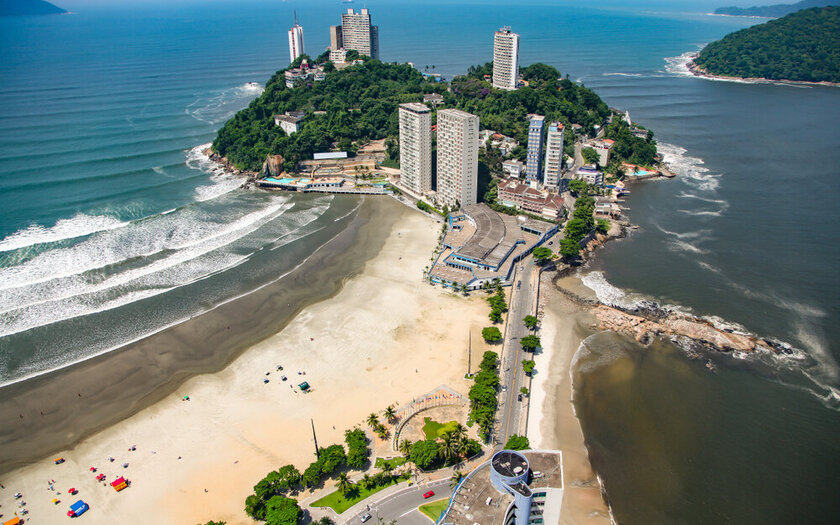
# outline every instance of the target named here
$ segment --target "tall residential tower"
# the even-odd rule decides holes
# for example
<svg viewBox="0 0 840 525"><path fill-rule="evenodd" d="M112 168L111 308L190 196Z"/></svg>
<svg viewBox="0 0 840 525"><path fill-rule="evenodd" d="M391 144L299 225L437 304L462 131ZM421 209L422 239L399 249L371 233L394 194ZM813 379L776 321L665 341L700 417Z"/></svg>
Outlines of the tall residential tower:
<svg viewBox="0 0 840 525"><path fill-rule="evenodd" d="M479 117L457 109L445 109L439 111L437 117L437 139L438 148L437 171L437 195L441 204L445 204L452 208L458 205L462 207L477 203L477 184L479 137Z"/></svg>
<svg viewBox="0 0 840 525"><path fill-rule="evenodd" d="M529 118L528 142L526 170L526 180L532 183L537 182L541 179L542 171L543 139L544 131L544 123L545 117L540 115L532 114Z"/></svg>
<svg viewBox="0 0 840 525"><path fill-rule="evenodd" d="M494 88L509 90L515 90L517 87L519 71L519 35L510 31L510 27L503 27L495 32L494 43L493 61L492 84Z"/></svg>
<svg viewBox="0 0 840 525"><path fill-rule="evenodd" d="M377 59L379 58L379 49L378 26L371 26L371 16L369 10L366 8L361 9L360 13L355 13L353 9L349 8L346 13L342 14L342 23L341 27L342 39L342 45L347 50L355 50L361 55L365 55Z"/></svg>
<svg viewBox="0 0 840 525"><path fill-rule="evenodd" d="M562 174L561 169L562 165L564 138L564 127L562 123L556 122L552 122L548 128L545 150L544 185L556 191L559 187Z"/></svg>
<svg viewBox="0 0 840 525"><path fill-rule="evenodd" d="M401 183L410 190L420 195L431 190L432 175L431 162L431 111L426 105L416 102L400 104L399 111L399 130Z"/></svg>
<svg viewBox="0 0 840 525"><path fill-rule="evenodd" d="M290 62L294 62L299 56L305 53L304 46L304 39L303 28L298 23L295 12L295 25L288 31Z"/></svg>

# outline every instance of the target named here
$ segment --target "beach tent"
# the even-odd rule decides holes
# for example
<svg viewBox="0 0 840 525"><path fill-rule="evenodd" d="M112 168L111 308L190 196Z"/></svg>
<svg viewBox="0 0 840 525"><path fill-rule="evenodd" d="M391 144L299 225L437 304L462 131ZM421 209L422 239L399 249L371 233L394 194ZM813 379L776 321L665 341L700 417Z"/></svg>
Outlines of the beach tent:
<svg viewBox="0 0 840 525"><path fill-rule="evenodd" d="M311 386L307 383L309 382L303 382L298 385L301 390L304 391L308 390L310 387Z"/></svg>
<svg viewBox="0 0 840 525"><path fill-rule="evenodd" d="M54 463L57 465L62 463L65 462L65 458L61 457L58 457L54 459Z"/></svg>
<svg viewBox="0 0 840 525"><path fill-rule="evenodd" d="M79 500L70 506L70 511L68 511L68 516L76 517L80 516L89 509L89 505L82 500Z"/></svg>
<svg viewBox="0 0 840 525"><path fill-rule="evenodd" d="M14 518L5 522L4 521L4 525L17 525L21 523L21 519L18 517L14 517Z"/></svg>
<svg viewBox="0 0 840 525"><path fill-rule="evenodd" d="M114 490L118 492L124 489L128 486L127 480L123 477L119 477L111 483L111 485L114 489Z"/></svg>

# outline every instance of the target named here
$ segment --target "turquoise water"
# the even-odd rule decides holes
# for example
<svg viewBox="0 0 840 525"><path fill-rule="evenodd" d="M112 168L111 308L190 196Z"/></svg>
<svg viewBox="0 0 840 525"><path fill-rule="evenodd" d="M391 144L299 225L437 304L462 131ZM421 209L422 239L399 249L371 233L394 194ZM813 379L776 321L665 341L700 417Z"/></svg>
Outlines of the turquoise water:
<svg viewBox="0 0 840 525"><path fill-rule="evenodd" d="M840 192L840 89L712 82L685 76L681 55L757 20L706 16L716 2L605 2L598 9L557 2L411 2L367 1L379 30L383 60L411 62L449 78L491 58L492 31L507 24L522 35L521 62L545 61L595 90L612 106L629 110L633 119L652 129L679 178L632 187L630 216L642 230L604 249L588 282L604 296L625 292L721 317L750 331L787 341L801 351L792 359L716 356L691 361L684 351L666 345L653 353L607 341L592 343L615 358L586 362L578 384L578 412L617 520L624 523L791 523L801 514L817 524L836 521L838 453L826 439L837 434L840 373L837 364L840 335L838 207ZM326 196L286 195L240 190L241 180L214 172L201 153L217 128L261 91L249 82L262 83L288 62L286 30L296 9L312 55L328 44L328 30L346 6L338 1L136 4L64 3L75 15L0 20L0 308L0 384L21 379L118 346L253 289L294 266L325 240L327 225L353 208L354 202ZM773 469L756 469L754 464L767 456ZM713 358L718 375L701 365ZM653 434L664 446L650 447Z"/></svg>

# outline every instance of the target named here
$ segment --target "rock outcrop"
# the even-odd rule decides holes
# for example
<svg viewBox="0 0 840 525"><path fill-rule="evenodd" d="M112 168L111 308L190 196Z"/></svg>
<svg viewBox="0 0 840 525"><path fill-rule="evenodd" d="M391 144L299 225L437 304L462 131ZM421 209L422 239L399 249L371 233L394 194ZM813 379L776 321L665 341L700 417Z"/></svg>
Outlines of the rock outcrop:
<svg viewBox="0 0 840 525"><path fill-rule="evenodd" d="M271 176L272 177L276 177L284 172L283 167L285 160L281 155L267 155L260 172L261 177Z"/></svg>

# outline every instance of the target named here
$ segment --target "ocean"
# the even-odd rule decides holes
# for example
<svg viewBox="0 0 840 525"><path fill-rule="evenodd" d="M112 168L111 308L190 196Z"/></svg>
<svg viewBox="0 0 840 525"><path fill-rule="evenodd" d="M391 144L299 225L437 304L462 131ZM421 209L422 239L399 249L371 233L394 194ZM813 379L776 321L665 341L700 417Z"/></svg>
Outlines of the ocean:
<svg viewBox="0 0 840 525"><path fill-rule="evenodd" d="M450 78L473 64L491 61L492 31L505 24L522 35L521 63L545 62L595 90L611 106L630 112L632 119L653 130L678 179L636 185L628 202L630 218L641 230L604 248L582 277L602 298L622 302L653 300L791 344L797 351L791 357L702 354L662 343L647 349L607 334L588 339L579 352L575 402L593 460L619 523L830 523L840 514L837 492L840 369L837 364L840 335L838 207L840 192L840 90L835 88L708 81L687 76L685 53L759 20L706 15L717 5L706 2L606 2L595 8L555 2L407 2L367 1L380 34L382 60L408 62ZM73 15L0 19L0 364L0 385L17 382L106 352L247 293L288 273L353 217L357 199L271 194L240 189L242 180L216 172L201 153L221 124L260 93L262 83L288 63L286 32L296 9L310 55L317 55L328 44L328 29L352 3L289 0L285 2L109 4L79 1L63 4Z"/></svg>

